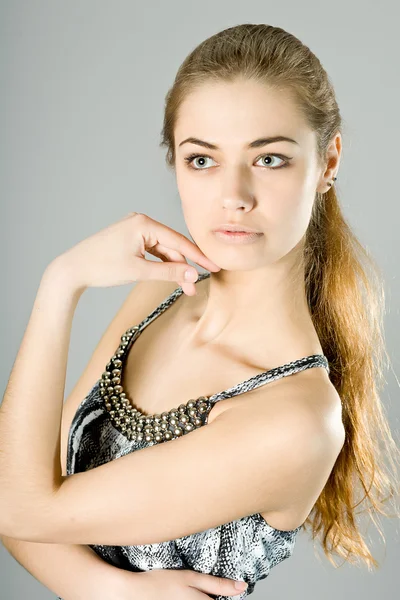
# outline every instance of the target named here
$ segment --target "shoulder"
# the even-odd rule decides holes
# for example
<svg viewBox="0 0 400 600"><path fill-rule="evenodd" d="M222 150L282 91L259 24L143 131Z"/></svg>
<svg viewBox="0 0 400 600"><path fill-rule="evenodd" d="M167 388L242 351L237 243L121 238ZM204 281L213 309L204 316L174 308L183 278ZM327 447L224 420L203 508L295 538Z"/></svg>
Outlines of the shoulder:
<svg viewBox="0 0 400 600"><path fill-rule="evenodd" d="M345 432L342 420L341 400L329 378L310 372L318 369L310 369L279 381L268 390L269 384L260 391L253 407L257 413L257 425L255 435L265 437L265 446L264 459L275 463L277 479L275 486L275 508L268 493L264 512L272 519L277 519L282 529L294 529L304 522L322 491L329 477L345 441ZM285 481L285 485L279 488L278 481ZM245 420L238 412L237 419Z"/></svg>
<svg viewBox="0 0 400 600"><path fill-rule="evenodd" d="M127 296L123 306L123 311L127 316L127 328L130 324L140 322L180 286L174 281L154 280L144 280L136 283Z"/></svg>
<svg viewBox="0 0 400 600"><path fill-rule="evenodd" d="M330 380L327 371L322 368L313 368L297 374L299 376L297 382L295 378L290 382L294 397L299 399L297 410L302 412L309 417L311 424L320 427L329 432L333 443L339 443L342 447L344 439L344 428L342 420L342 401L336 389Z"/></svg>
<svg viewBox="0 0 400 600"><path fill-rule="evenodd" d="M343 445L344 437L344 428L342 420L342 404L340 396L330 380L327 371L321 367L314 367L287 377L259 388L258 407L264 419L268 420L276 414L277 418L284 419L294 427L297 425L302 427L304 432L322 431L326 434L329 433L329 440L334 446Z"/></svg>

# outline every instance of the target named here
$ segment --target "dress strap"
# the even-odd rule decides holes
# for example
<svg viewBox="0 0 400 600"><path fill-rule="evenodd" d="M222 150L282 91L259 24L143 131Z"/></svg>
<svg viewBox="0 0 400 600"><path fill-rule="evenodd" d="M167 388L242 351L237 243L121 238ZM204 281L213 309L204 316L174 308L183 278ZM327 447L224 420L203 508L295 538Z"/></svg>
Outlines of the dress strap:
<svg viewBox="0 0 400 600"><path fill-rule="evenodd" d="M138 331L141 331L175 302L176 299L183 294L183 290L180 285L147 316L138 324ZM199 273L199 276L195 283L196 284L200 281L206 278L210 277L211 273L209 271L204 273Z"/></svg>
<svg viewBox="0 0 400 600"><path fill-rule="evenodd" d="M263 372L241 382L232 387L217 393L208 398L213 403L223 399L238 395L257 388L270 382L296 373L314 367L322 367L326 369L329 375L330 370L327 358L324 354L314 354L289 362L285 364Z"/></svg>

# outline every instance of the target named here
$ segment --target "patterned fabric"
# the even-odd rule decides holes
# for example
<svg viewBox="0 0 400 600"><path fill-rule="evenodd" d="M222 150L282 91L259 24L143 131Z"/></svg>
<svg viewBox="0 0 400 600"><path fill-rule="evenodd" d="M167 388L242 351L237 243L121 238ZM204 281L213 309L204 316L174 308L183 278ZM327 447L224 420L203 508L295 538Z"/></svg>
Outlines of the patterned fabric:
<svg viewBox="0 0 400 600"><path fill-rule="evenodd" d="M288 531L273 528L257 513L210 529L169 541L158 543L130 546L88 545L107 563L134 572L140 572L155 569L189 569L213 575L242 580L248 583L248 588L236 596L210 596L218 600L243 599L253 592L257 582L267 577L273 567L292 555L297 534L301 527ZM156 442L131 441L113 425L100 395L99 379L79 406L72 421L68 438L67 475L88 470L142 448L152 445ZM305 357L262 373L209 397L212 406L221 399L232 397L273 381L312 367L323 367L330 371L325 355L316 354ZM184 292L180 286L175 290L148 316L139 325L140 332L173 303ZM199 275L197 282L211 275L207 272ZM207 425L208 410L202 417L203 425Z"/></svg>

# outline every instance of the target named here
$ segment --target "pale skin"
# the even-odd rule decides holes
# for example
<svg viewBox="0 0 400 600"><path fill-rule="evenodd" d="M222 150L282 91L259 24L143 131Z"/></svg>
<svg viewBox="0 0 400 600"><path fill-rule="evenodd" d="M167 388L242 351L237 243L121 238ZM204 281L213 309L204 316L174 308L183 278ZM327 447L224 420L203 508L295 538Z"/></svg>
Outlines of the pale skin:
<svg viewBox="0 0 400 600"><path fill-rule="evenodd" d="M274 519L274 527L291 530L303 523L325 484L344 440L338 398L323 369L313 369L257 389L250 402L229 403L214 413L208 425L170 443L158 444L85 472L63 478L59 461L59 433L69 335L75 308L84 290L91 285L118 285L113 269L99 273L97 284L88 279L95 267L87 263L86 278L76 279L76 267L86 260L88 245L84 254L75 248L68 258L56 262L43 276L30 322L13 370L0 413L0 435L4 442L0 462L0 483L2 490L0 532L14 538L41 542L120 545L155 543L187 535L257 512ZM186 330L186 352L201 350L210 355L217 345L234 354L246 342L246 356L272 367L322 350L305 303L303 283L289 277L307 225L315 191L325 191L337 170L341 148L340 135L332 141L325 170L317 169L312 136L290 103L259 86L240 84L202 88L184 103L176 129L177 155L177 180L187 226L198 247L198 255L181 252L211 271L204 255L222 268L212 274L200 297L182 299L182 315L188 315L190 301L196 318ZM264 235L252 245L229 246L216 239L210 229L228 221L238 221L261 230ZM190 169L182 162L190 147L177 145L190 135L213 142L222 148L218 153L191 145L189 150L209 153L215 163L205 174ZM255 159L266 152L293 155L291 167L274 171ZM244 150L244 146L256 138L286 134L300 143L278 142L261 149ZM187 474L185 487L168 486L169 481L179 481L181 472ZM159 502L159 490L168 488L170 503ZM120 489L133 501L120 503ZM65 374L52 381L54 372ZM119 506L118 511L110 511L110 506Z"/></svg>
<svg viewBox="0 0 400 600"><path fill-rule="evenodd" d="M325 168L318 168L315 150L315 134L305 124L286 94L274 92L256 83L247 81L233 84L204 85L185 100L181 108L175 132L176 162L176 176L187 228L199 248L223 268L211 277L204 306L191 336L193 343L203 344L219 341L233 347L242 346L250 331L263 341L264 356L270 364L282 364L301 355L311 345L320 347L309 313L304 293L304 281L300 276L293 283L289 272L298 259L298 252L310 218L315 192L325 193L338 170L341 151L341 137L338 133L330 144ZM224 244L210 230L227 221L234 221L262 231L264 235L254 244L236 246ZM297 141L298 145L285 141L275 142L259 148L245 149L252 140L282 134ZM216 144L221 150L211 150L192 143L179 144L190 136ZM258 157L275 152L292 158L287 168L280 168L285 162L275 156L264 162ZM189 166L183 159L191 153L212 156L200 162L197 158Z"/></svg>

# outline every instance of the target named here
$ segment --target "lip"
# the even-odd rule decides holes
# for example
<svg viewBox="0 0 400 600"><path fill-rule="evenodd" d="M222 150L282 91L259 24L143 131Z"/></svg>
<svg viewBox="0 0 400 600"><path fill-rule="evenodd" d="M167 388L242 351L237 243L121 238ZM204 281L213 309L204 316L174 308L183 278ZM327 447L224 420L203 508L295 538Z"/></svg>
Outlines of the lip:
<svg viewBox="0 0 400 600"><path fill-rule="evenodd" d="M221 232L223 233L227 232L252 233L259 234L263 233L259 231L239 224L224 224L219 227L215 229L214 228L214 232Z"/></svg>
<svg viewBox="0 0 400 600"><path fill-rule="evenodd" d="M217 230L213 232L217 237L226 242L231 243L237 244L246 243L251 243L257 240L264 235L261 233L255 232L223 231Z"/></svg>

